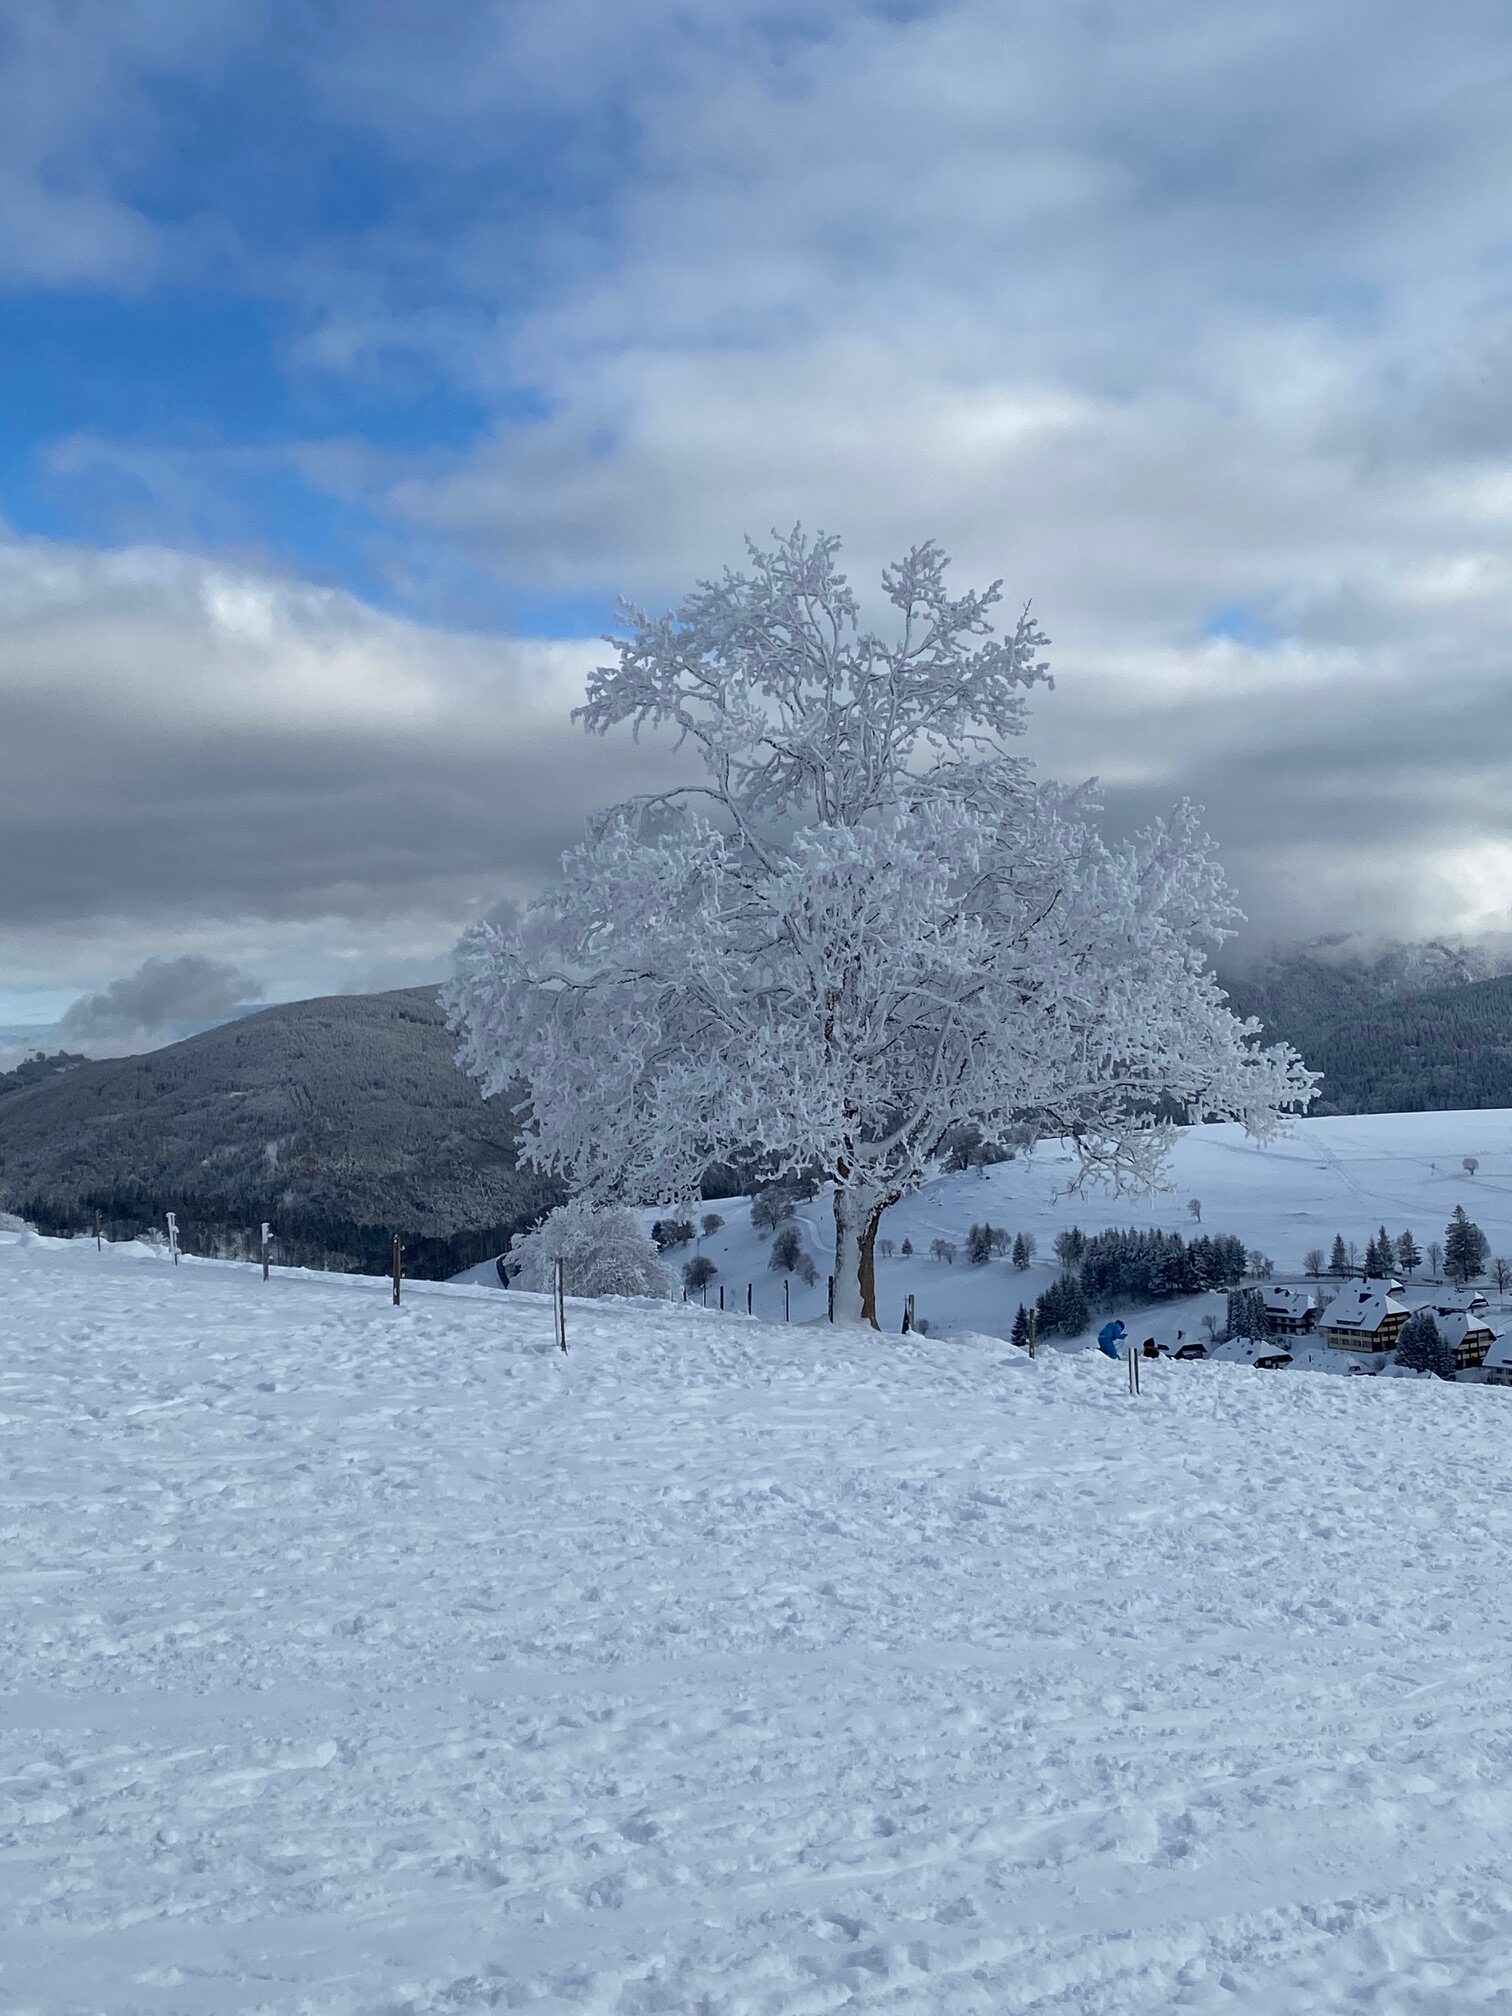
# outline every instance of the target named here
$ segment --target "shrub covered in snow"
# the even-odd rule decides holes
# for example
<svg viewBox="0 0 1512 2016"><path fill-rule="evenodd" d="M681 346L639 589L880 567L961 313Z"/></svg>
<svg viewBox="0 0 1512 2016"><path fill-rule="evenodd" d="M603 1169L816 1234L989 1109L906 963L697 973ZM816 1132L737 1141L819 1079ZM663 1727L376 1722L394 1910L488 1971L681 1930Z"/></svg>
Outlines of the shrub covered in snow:
<svg viewBox="0 0 1512 2016"><path fill-rule="evenodd" d="M671 1299L675 1291L674 1279L651 1240L628 1210L617 1207L596 1207L577 1199L553 1210L540 1226L514 1240L505 1262L516 1286L538 1292L551 1290L555 1260L563 1259L565 1292L577 1297L632 1296Z"/></svg>

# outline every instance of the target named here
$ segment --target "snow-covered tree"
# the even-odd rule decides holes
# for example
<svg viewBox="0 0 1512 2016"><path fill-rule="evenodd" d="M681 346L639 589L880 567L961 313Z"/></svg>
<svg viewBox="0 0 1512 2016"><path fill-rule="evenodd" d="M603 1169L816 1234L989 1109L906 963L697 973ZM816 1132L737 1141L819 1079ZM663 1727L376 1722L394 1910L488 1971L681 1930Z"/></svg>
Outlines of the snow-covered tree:
<svg viewBox="0 0 1512 2016"><path fill-rule="evenodd" d="M1011 1327L1010 1343L1018 1348L1027 1349L1030 1342L1030 1316L1028 1308L1022 1303L1018 1305Z"/></svg>
<svg viewBox="0 0 1512 2016"><path fill-rule="evenodd" d="M1410 1280L1422 1262L1422 1255L1410 1230L1404 1230L1397 1238L1395 1251L1397 1264L1401 1272Z"/></svg>
<svg viewBox="0 0 1512 2016"><path fill-rule="evenodd" d="M627 1209L595 1206L584 1199L575 1199L553 1210L539 1226L513 1240L504 1263L516 1286L547 1293L554 1287L554 1262L563 1259L565 1293L576 1297L633 1296L670 1299L675 1291L674 1280L653 1243Z"/></svg>
<svg viewBox="0 0 1512 2016"><path fill-rule="evenodd" d="M1322 1248L1312 1248L1304 1255L1303 1268L1308 1277L1314 1280L1320 1279L1325 1270L1325 1262Z"/></svg>
<svg viewBox="0 0 1512 2016"><path fill-rule="evenodd" d="M1345 1278L1351 1273L1351 1264L1346 1246L1341 1234L1336 1234L1331 1251L1328 1270L1331 1275L1337 1278Z"/></svg>
<svg viewBox="0 0 1512 2016"><path fill-rule="evenodd" d="M1480 1227L1469 1219L1462 1206L1457 1206L1445 1230L1443 1267L1450 1280L1462 1289L1484 1272L1489 1256L1489 1242Z"/></svg>
<svg viewBox="0 0 1512 2016"><path fill-rule="evenodd" d="M1144 1191L1159 1177L1173 1129L1163 1113L1236 1118L1262 1138L1314 1085L1290 1049L1258 1047L1258 1025L1233 1018L1207 961L1236 918L1210 844L1189 806L1116 845L1099 837L1092 794L1036 782L1009 746L1025 727L1025 692L1047 678L1043 637L1027 613L995 635L997 591L950 593L943 553L926 543L884 573L887 631L868 629L837 563L838 541L796 532L750 555L750 569L701 584L672 616L624 612L628 635L592 677L580 717L590 731L667 729L702 761L702 781L613 808L564 859L562 880L514 926L485 921L466 935L446 998L465 1064L491 1095L524 1085L523 1151L588 1194L692 1195L711 1162L758 1149L774 1177L817 1166L833 1189L837 1318L876 1320L872 1249L881 1213L923 1182L955 1125L970 1121L989 1138L1056 1136L1074 1143L1085 1176Z"/></svg>
<svg viewBox="0 0 1512 2016"><path fill-rule="evenodd" d="M1455 1376L1455 1362L1453 1349L1441 1335L1431 1310L1421 1310L1410 1316L1399 1336L1396 1351L1396 1362L1405 1368L1433 1373L1442 1378L1451 1379Z"/></svg>

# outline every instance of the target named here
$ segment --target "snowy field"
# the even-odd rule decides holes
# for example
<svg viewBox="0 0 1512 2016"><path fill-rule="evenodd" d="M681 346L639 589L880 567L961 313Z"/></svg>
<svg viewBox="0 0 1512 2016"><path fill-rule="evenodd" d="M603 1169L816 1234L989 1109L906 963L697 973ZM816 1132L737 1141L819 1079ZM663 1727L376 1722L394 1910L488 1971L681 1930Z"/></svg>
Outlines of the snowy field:
<svg viewBox="0 0 1512 2016"><path fill-rule="evenodd" d="M1279 1278L1300 1278L1304 1254L1312 1246L1328 1251L1336 1232L1363 1247L1383 1221L1393 1237L1410 1228L1424 1252L1442 1233L1456 1203L1484 1228L1493 1253L1512 1257L1512 1111L1481 1111L1300 1120L1289 1136L1262 1148L1234 1124L1183 1131L1170 1161L1170 1188L1145 1198L1067 1194L1075 1168L1068 1154L1053 1146L982 1172L941 1177L887 1214L881 1235L898 1245L910 1238L916 1252L878 1260L878 1307L884 1325L899 1328L905 1294L915 1293L917 1313L941 1331L968 1329L1006 1338L1019 1301L1030 1302L1059 1273L1052 1254L1055 1233L1074 1223L1089 1233L1110 1226L1157 1226L1184 1234L1230 1232L1273 1259ZM756 1315L782 1319L782 1279L769 1270L770 1244L751 1230L746 1199L703 1206L727 1218L720 1232L670 1256L679 1266L697 1249L720 1268L710 1297L725 1283L729 1305L743 1307L750 1282ZM834 1233L827 1199L802 1207L799 1221L820 1279L813 1291L791 1282L791 1308L795 1321L822 1313ZM974 1221L1035 1235L1038 1264L1021 1274L1001 1258L980 1269L965 1265L966 1234ZM1170 1305L1136 1319L1172 1342L1178 1325L1192 1337L1205 1310L1224 1311L1223 1296ZM953 1266L929 1257L936 1238L947 1238L959 1248ZM463 1278L497 1285L491 1262ZM1200 1226L1186 1209L1194 1196L1203 1204ZM1466 1155L1480 1163L1473 1178L1460 1167Z"/></svg>
<svg viewBox="0 0 1512 2016"><path fill-rule="evenodd" d="M571 1355L549 1350L549 1310L535 1298L418 1287L395 1312L381 1283L288 1276L0 1236L0 1688L0 2010L49 2016L472 2016L475 2011L801 2016L848 2010L948 2015L1454 2016L1512 2008L1511 1393L1423 1382L1276 1378L1218 1365L1150 1367L1140 1402L1095 1353L1028 1360L985 1338L937 1344L666 1311L571 1307Z"/></svg>

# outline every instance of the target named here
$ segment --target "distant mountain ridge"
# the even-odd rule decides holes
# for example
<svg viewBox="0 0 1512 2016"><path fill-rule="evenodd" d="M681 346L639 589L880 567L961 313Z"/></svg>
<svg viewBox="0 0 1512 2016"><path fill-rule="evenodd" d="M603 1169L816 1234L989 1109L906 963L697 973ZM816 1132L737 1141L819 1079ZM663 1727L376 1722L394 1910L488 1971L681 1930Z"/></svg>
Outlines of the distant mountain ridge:
<svg viewBox="0 0 1512 2016"><path fill-rule="evenodd" d="M87 1232L97 1211L112 1236L130 1237L176 1212L187 1251L250 1255L261 1220L273 1223L282 1261L382 1272L394 1231L406 1241L409 1271L441 1278L499 1250L559 1194L556 1186L517 1165L517 1130L505 1100L486 1101L459 1068L434 989L340 996L268 1008L143 1056L75 1065L0 1094L0 1204L50 1232Z"/></svg>
<svg viewBox="0 0 1512 2016"><path fill-rule="evenodd" d="M1370 956L1350 955L1328 945L1287 948L1224 982L1235 1011L1259 1018L1269 1039L1291 1042L1311 1067L1325 1074L1313 1111L1316 1115L1450 1110L1512 1106L1512 979L1501 956L1486 948L1431 943L1394 946Z"/></svg>

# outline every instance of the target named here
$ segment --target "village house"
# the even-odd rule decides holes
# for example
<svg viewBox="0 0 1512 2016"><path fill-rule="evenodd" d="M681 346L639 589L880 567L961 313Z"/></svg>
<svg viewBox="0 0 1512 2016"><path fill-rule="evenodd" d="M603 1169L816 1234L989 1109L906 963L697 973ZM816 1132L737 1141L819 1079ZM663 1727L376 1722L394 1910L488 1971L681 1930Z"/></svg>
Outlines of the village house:
<svg viewBox="0 0 1512 2016"><path fill-rule="evenodd" d="M1391 1283L1368 1281L1358 1286L1351 1284L1342 1288L1318 1318L1319 1335L1332 1348L1367 1353L1384 1353L1393 1351L1410 1312L1390 1290Z"/></svg>
<svg viewBox="0 0 1512 2016"><path fill-rule="evenodd" d="M1431 1311L1440 1337L1454 1349L1456 1371L1464 1371L1482 1367L1497 1336L1475 1308L1477 1299L1484 1310L1485 1297L1471 1298L1468 1304L1433 1305Z"/></svg>
<svg viewBox="0 0 1512 2016"><path fill-rule="evenodd" d="M1481 1366L1481 1375L1484 1383L1507 1386L1512 1386L1512 1333L1496 1339L1489 1348Z"/></svg>
<svg viewBox="0 0 1512 2016"><path fill-rule="evenodd" d="M1304 1287L1271 1283L1262 1289L1262 1302L1268 1327L1271 1333L1291 1335L1307 1333L1314 1329L1318 1315L1318 1297Z"/></svg>

